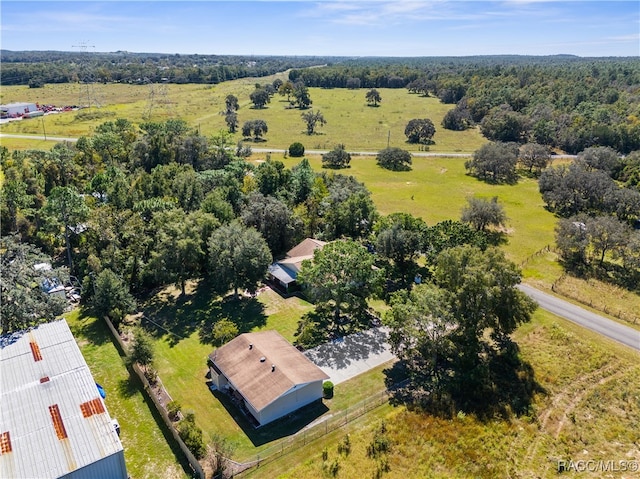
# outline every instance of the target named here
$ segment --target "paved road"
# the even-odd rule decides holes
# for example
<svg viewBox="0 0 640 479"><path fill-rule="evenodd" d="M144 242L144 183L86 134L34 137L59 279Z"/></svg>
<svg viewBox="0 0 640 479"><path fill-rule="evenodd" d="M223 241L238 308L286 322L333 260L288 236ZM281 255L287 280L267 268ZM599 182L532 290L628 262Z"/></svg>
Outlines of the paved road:
<svg viewBox="0 0 640 479"><path fill-rule="evenodd" d="M640 331L634 329L589 311L552 295L548 294L529 286L521 284L518 287L524 292L532 298L537 301L540 307L559 316L589 329L609 338L613 339L634 349L640 351Z"/></svg>
<svg viewBox="0 0 640 479"><path fill-rule="evenodd" d="M24 135L18 134L0 133L0 138L16 138L54 141L61 142L66 141L73 142L77 141L77 138L67 138L51 136L46 137L37 135ZM436 157L453 158L457 157L464 158L472 157L473 153L445 152L411 152L412 157ZM252 147L252 151L256 153L284 153L288 150L275 148L256 148ZM348 151L352 156L376 156L379 151ZM328 153L330 150L304 150L307 155L320 155ZM554 155L552 159L569 158L575 158L577 155Z"/></svg>
<svg viewBox="0 0 640 479"><path fill-rule="evenodd" d="M77 138L60 137L52 136L30 135L12 134L4 133L0 133L0 138L12 138L25 139L40 140L62 142L76 142Z"/></svg>

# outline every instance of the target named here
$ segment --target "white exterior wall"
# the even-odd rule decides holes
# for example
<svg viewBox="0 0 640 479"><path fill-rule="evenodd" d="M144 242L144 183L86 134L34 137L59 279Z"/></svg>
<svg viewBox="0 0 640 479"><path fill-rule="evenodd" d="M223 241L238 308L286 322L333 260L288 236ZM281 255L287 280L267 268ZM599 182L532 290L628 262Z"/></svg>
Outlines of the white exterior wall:
<svg viewBox="0 0 640 479"><path fill-rule="evenodd" d="M10 115L23 114L29 112L37 111L37 107L35 103L17 103L13 104L2 105L6 108L7 114Z"/></svg>
<svg viewBox="0 0 640 479"><path fill-rule="evenodd" d="M248 403L247 407L261 425L269 423L319 399L323 397L322 380L317 381L297 386L278 398L259 412L255 411Z"/></svg>
<svg viewBox="0 0 640 479"><path fill-rule="evenodd" d="M61 477L61 479L127 479L128 476L125 464L124 453L125 452L121 451L108 457L76 470Z"/></svg>
<svg viewBox="0 0 640 479"><path fill-rule="evenodd" d="M218 374L218 372L212 367L210 367L210 375L212 383L215 384L219 391L220 390L221 390L228 385L228 382L226 377L222 374Z"/></svg>

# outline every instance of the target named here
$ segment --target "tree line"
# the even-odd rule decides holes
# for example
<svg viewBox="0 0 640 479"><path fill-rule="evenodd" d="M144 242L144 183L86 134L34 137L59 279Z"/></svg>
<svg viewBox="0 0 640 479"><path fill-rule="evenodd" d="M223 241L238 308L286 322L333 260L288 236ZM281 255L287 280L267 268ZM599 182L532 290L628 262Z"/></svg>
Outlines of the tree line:
<svg viewBox="0 0 640 479"><path fill-rule="evenodd" d="M44 51L18 51L0 50L0 60L3 65L2 85L29 85L35 87L49 83L90 82L156 83L162 82L177 83L200 83L215 84L225 81L249 77L261 77L284 71L291 68L300 68L327 63L329 59L322 57L249 56L181 54L139 53L121 51L108 53Z"/></svg>
<svg viewBox="0 0 640 479"><path fill-rule="evenodd" d="M293 81L304 81L305 85L328 88L407 88L411 94L438 97L443 103L456 104L445 116L442 125L446 129L461 130L477 125L488 140L520 143L535 142L575 154L590 146L609 146L624 154L640 148L640 121L638 115L639 98L636 93L640 84L640 66L633 58L523 57L462 57L454 59L364 59L340 62L324 68L309 68L290 71L289 78Z"/></svg>

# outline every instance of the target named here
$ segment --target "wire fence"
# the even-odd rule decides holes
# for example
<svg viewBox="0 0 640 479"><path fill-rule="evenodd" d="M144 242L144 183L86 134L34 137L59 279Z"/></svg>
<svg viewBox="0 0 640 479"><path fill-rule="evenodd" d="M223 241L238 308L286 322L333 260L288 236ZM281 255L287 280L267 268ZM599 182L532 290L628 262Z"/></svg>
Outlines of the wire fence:
<svg viewBox="0 0 640 479"><path fill-rule="evenodd" d="M316 423L289 437L284 439L255 455L255 459L242 463L232 461L233 477L241 477L254 468L269 463L306 445L344 426L383 404L387 403L394 390L407 384L406 380L370 396L363 400Z"/></svg>

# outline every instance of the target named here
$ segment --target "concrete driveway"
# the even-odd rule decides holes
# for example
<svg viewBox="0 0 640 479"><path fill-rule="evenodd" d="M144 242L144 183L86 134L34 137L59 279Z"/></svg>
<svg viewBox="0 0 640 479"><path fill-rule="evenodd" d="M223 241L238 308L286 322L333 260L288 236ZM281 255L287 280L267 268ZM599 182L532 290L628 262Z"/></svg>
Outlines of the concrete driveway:
<svg viewBox="0 0 640 479"><path fill-rule="evenodd" d="M308 350L304 354L315 364L329 376L331 381L335 384L343 382L389 361L396 357L391 353L388 341L388 329L383 327L379 327L344 337Z"/></svg>

